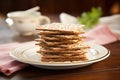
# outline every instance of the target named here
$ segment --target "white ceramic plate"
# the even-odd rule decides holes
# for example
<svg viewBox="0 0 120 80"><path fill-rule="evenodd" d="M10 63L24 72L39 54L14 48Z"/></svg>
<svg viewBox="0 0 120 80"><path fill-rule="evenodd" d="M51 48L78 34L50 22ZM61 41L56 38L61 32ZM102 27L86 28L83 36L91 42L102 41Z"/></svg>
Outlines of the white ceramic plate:
<svg viewBox="0 0 120 80"><path fill-rule="evenodd" d="M88 60L84 61L67 62L41 62L41 55L35 52L39 50L39 46L37 46L36 47L35 42L30 42L32 43L28 43L18 47L11 52L10 55L11 57L18 61L32 65L37 67L49 69L68 69L81 67L86 66L92 64L96 62L98 62L105 59L110 55L110 51L104 47L102 46L91 43L89 43L87 44L91 46L89 47L91 47L86 55L88 58Z"/></svg>

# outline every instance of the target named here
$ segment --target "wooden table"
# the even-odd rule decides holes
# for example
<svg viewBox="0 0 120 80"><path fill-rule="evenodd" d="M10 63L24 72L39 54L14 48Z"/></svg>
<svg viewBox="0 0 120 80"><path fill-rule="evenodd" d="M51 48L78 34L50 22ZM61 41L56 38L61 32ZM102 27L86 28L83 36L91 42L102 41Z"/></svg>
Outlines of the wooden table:
<svg viewBox="0 0 120 80"><path fill-rule="evenodd" d="M1 73L0 74L0 80L120 80L120 41L118 41L113 43L105 45L104 46L110 50L111 54L108 58L100 62L84 67L75 69L63 70L51 70L43 69L31 66L29 66L17 72L16 72L10 76L6 76ZM32 40L36 37L33 36L31 37L25 37L16 35L16 32L7 27L7 24L2 20L4 19L0 20L0 44L14 42L23 42Z"/></svg>

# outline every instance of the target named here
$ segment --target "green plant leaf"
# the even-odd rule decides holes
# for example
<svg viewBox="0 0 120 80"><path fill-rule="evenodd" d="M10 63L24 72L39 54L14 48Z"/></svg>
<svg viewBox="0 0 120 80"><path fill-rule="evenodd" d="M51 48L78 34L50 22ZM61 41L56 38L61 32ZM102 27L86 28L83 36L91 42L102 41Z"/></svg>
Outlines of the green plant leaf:
<svg viewBox="0 0 120 80"><path fill-rule="evenodd" d="M84 27L86 31L87 30L88 30L94 27L95 24L97 24L102 13L101 8L99 7L97 8L93 8L92 7L91 12L83 12L80 17L77 18L80 24L84 24L86 26Z"/></svg>

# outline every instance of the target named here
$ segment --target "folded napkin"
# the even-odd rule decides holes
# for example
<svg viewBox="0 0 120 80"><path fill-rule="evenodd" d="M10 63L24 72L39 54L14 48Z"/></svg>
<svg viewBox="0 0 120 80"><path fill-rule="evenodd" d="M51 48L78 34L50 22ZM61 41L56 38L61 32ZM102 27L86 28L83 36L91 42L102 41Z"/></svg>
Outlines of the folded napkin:
<svg viewBox="0 0 120 80"><path fill-rule="evenodd" d="M23 63L22 63L15 60L9 56L10 51L11 51L15 48L21 44L19 43L10 43L8 44L4 44L0 45L0 72L4 73L5 75L9 75L21 69L22 69L28 65Z"/></svg>
<svg viewBox="0 0 120 80"><path fill-rule="evenodd" d="M118 40L119 40L119 36L111 31L109 27L106 25L100 25L93 28L93 29L87 32L86 32L85 36L86 34L86 41L88 41L92 42L96 44L101 44L102 45L114 42Z"/></svg>

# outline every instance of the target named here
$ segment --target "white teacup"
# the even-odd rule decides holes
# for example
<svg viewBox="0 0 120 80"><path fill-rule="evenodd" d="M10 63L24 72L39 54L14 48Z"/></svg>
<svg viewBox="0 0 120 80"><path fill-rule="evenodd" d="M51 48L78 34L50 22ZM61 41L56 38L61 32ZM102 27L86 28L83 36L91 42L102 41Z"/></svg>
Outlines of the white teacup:
<svg viewBox="0 0 120 80"><path fill-rule="evenodd" d="M28 14L24 13L21 11L17 11L15 12L11 12L7 14L7 18L6 21L8 24L10 26L17 31L22 35L30 35L34 34L35 28L39 25L46 24L50 23L50 19L46 16L41 15L40 12L33 12Z"/></svg>

